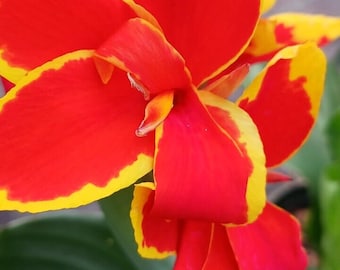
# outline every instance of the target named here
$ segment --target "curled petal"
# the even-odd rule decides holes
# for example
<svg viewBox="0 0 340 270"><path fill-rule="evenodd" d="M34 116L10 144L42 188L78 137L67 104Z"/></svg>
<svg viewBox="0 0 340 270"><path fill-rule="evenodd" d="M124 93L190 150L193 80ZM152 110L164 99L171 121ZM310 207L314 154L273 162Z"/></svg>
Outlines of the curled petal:
<svg viewBox="0 0 340 270"><path fill-rule="evenodd" d="M200 95L203 102L207 104L207 109L193 91L186 91L175 96L174 107L166 119L156 130L156 140L157 146L154 173L156 184L156 190L154 211L169 218L198 219L224 223L244 223L254 220L261 211L265 201L264 189L266 176L265 161L262 145L255 126L247 114L230 102L204 91Z"/></svg>
<svg viewBox="0 0 340 270"><path fill-rule="evenodd" d="M139 138L135 137L135 130L144 111L145 101L140 95L131 89L125 73L117 69L109 83L104 85L99 77L92 59L93 51L77 51L58 58L32 71L0 100L0 187L0 209L36 212L77 206L97 200L129 185L152 169L153 143L153 136Z"/></svg>
<svg viewBox="0 0 340 270"><path fill-rule="evenodd" d="M254 223L243 226L229 227L227 230L231 245L237 259L240 269L255 270L266 269L289 270L297 270L306 269L307 263L307 259L306 254L302 246L301 233L300 227L296 219L288 213L268 202L263 212Z"/></svg>
<svg viewBox="0 0 340 270"><path fill-rule="evenodd" d="M309 43L307 44L288 47L280 51L268 64L265 68L244 92L238 101L240 107L247 111L259 129L267 159L267 167L277 166L294 153L303 144L311 130L317 116L323 89L326 65L326 60L322 51L315 44Z"/></svg>
<svg viewBox="0 0 340 270"><path fill-rule="evenodd" d="M175 253L177 246L179 227L179 222L158 217L152 214L152 209L154 198L154 183L142 183L137 185L136 185L130 213L131 220L134 230L135 239L138 246L138 251L140 255L146 258L164 258Z"/></svg>
<svg viewBox="0 0 340 270"><path fill-rule="evenodd" d="M260 1L256 0L234 1L225 1L221 0L212 2L208 0L203 0L197 1L193 0L181 1L182 0L168 1L137 0L136 2L140 4L153 14L157 19L167 39L180 53L184 57L193 77L193 81L195 85L199 85L203 82L213 77L222 71L240 55L247 45L254 31L259 15L260 5Z"/></svg>
<svg viewBox="0 0 340 270"><path fill-rule="evenodd" d="M28 71L52 59L65 53L80 49L95 49L125 21L130 18L135 16L135 13L130 6L119 0L90 0L86 1L76 0L71 1L67 0L57 1L49 0L38 2L34 0L2 0L0 6L0 27L1 31L0 40L0 75L12 82L16 82Z"/></svg>
<svg viewBox="0 0 340 270"><path fill-rule="evenodd" d="M136 18L128 21L104 43L100 47L96 52L96 56L103 59L124 70L132 74L134 83L138 86L139 84L143 85L143 88L152 94L167 90L186 89L191 85L191 81L189 73L185 66L183 58L179 54L165 39L162 33L155 26L142 19Z"/></svg>

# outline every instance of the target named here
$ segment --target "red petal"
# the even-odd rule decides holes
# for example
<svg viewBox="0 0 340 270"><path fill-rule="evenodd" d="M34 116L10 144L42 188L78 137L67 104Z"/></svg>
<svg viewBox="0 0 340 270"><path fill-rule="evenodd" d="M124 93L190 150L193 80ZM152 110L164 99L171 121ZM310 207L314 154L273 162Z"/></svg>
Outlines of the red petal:
<svg viewBox="0 0 340 270"><path fill-rule="evenodd" d="M104 86L93 64L92 51L78 51L61 57L32 71L1 100L0 107L0 184L0 208L34 212L67 207L74 207L97 200L131 184L152 169L153 136L139 138L135 137L135 130L143 116L145 101L135 90L131 88L124 72L116 70L110 82Z"/></svg>
<svg viewBox="0 0 340 270"><path fill-rule="evenodd" d="M130 215L134 231L135 238L138 245L138 251L143 257L150 258L163 258L172 254L176 251L178 238L179 224L177 221L160 218L152 214L152 208L154 200L154 187L153 183L143 183L135 186L134 197L132 203Z"/></svg>
<svg viewBox="0 0 340 270"><path fill-rule="evenodd" d="M96 55L122 69L133 74L131 78L133 85L145 94L150 93L155 93L168 90L185 89L191 84L190 76L185 66L184 61L178 53L165 39L162 33L155 27L146 21L137 18L130 20L122 26L120 30L116 32L96 51Z"/></svg>
<svg viewBox="0 0 340 270"><path fill-rule="evenodd" d="M281 51L269 62L267 66L244 92L239 101L239 106L248 112L258 127L264 146L267 159L267 167L278 165L291 156L302 144L306 139L314 123L317 116L323 88L326 64L325 58L321 50L312 44L307 44L303 45L289 47Z"/></svg>
<svg viewBox="0 0 340 270"><path fill-rule="evenodd" d="M212 2L208 0L193 1L164 1L138 0L137 2L150 11L157 19L164 31L166 37L169 41L181 54L184 58L192 74L194 83L198 85L204 80L212 77L220 72L238 56L247 44L255 28L259 15L260 1L247 0L245 1L225 1L221 0Z"/></svg>
<svg viewBox="0 0 340 270"><path fill-rule="evenodd" d="M174 270L195 269L210 270L224 270L226 269L235 270L239 269L232 249L228 239L228 235L224 226L207 222L189 221L185 221L181 233L181 239L177 254L177 259L175 265Z"/></svg>
<svg viewBox="0 0 340 270"><path fill-rule="evenodd" d="M300 226L295 219L283 210L271 204L267 203L263 213L254 223L244 226L231 227L227 229L230 241L240 267L240 269L255 270L271 269L280 270L297 270L306 269L307 263L307 258L302 246Z"/></svg>
<svg viewBox="0 0 340 270"><path fill-rule="evenodd" d="M210 244L213 227L213 224L208 222L190 221L186 221L183 226L181 232L180 236L180 240L177 252L177 257L175 265L174 270L195 269L203 269L204 265L206 259Z"/></svg>
<svg viewBox="0 0 340 270"><path fill-rule="evenodd" d="M116 0L89 0L85 1L77 0L63 0L59 1L47 0L42 1L28 0L3 0L0 6L0 27L1 31L0 40L0 69L1 75L14 82L25 73L26 70L30 70L40 65L45 62L65 53L80 49L95 49L125 21L136 15L129 6L122 1ZM6 68L7 65L21 69L15 70L10 68Z"/></svg>
<svg viewBox="0 0 340 270"><path fill-rule="evenodd" d="M213 119L194 92L188 91L175 95L174 107L162 125L156 128L157 150L154 171L156 183L156 193L154 211L168 218L199 219L225 223L243 223L254 219L260 213L265 202L264 190L266 173L263 149L256 128L249 117L235 105L223 99L206 92L202 98L209 106L209 111L214 117ZM217 125L216 120L221 126Z"/></svg>
<svg viewBox="0 0 340 270"><path fill-rule="evenodd" d="M207 256L204 266L201 270L237 270L239 269L232 247L231 247L225 227L219 224L214 224L211 239Z"/></svg>

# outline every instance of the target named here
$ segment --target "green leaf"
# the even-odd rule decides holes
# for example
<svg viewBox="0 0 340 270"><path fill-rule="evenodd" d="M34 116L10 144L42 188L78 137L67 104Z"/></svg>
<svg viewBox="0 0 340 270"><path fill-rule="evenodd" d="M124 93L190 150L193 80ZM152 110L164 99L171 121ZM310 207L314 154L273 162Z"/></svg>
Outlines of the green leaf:
<svg viewBox="0 0 340 270"><path fill-rule="evenodd" d="M340 72L339 63L338 65L335 61L328 63L327 70L325 86L325 90L320 111L320 115L321 121L325 121L327 122L330 117L334 112L334 111L338 109L340 105Z"/></svg>
<svg viewBox="0 0 340 270"><path fill-rule="evenodd" d="M334 113L328 123L326 132L327 130L329 148L331 152L332 158L336 160L340 160L340 106L339 104L339 109Z"/></svg>
<svg viewBox="0 0 340 270"><path fill-rule="evenodd" d="M322 251L321 255L322 269L327 270L338 269L340 262L340 256L339 258L340 250L340 193L340 164L338 161L327 167L323 176L321 180L320 187L320 198L321 216L321 220L323 231L321 239L321 243Z"/></svg>
<svg viewBox="0 0 340 270"><path fill-rule="evenodd" d="M103 217L99 215L81 215L74 211L63 211L56 214L50 214L37 215L14 222L0 232L0 269L5 270L93 270L119 270L134 269L119 245L113 237Z"/></svg>
<svg viewBox="0 0 340 270"><path fill-rule="evenodd" d="M120 191L100 201L101 207L105 215L111 229L113 235L116 240L123 249L126 255L133 264L135 269L142 270L168 270L172 269L173 263L173 259L171 256L169 259L161 260L155 260L145 259L140 256L137 251L137 245L135 241L134 236L133 230L130 219L130 208L133 195L133 188L132 186L128 188Z"/></svg>

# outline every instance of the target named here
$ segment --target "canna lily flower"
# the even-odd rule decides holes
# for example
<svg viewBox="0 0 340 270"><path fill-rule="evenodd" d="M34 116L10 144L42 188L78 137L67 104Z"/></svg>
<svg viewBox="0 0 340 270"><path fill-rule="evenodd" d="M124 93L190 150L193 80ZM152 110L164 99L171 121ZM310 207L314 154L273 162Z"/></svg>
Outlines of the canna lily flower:
<svg viewBox="0 0 340 270"><path fill-rule="evenodd" d="M0 101L0 209L36 212L77 206L95 201L128 186L153 169L156 184L155 209L169 217L211 220L218 222L241 224L253 221L262 211L265 204L265 160L261 140L256 127L249 115L236 105L212 94L200 97L197 88L223 70L237 58L248 44L258 21L260 6L259 0L250 0L237 3L229 1L216 1L213 6L209 1L150 1L140 2L111 0L89 1L43 1L37 6L34 0L1 0L0 5L0 75L15 85Z"/></svg>
<svg viewBox="0 0 340 270"><path fill-rule="evenodd" d="M293 270L305 269L307 262L306 255L301 243L300 228L296 220L286 212L270 203L267 203L262 213L253 223L239 226L189 219L170 219L154 211L155 199L154 183L143 183L136 185L130 213L131 218L139 253L146 258L164 258L173 254L178 255L173 269L200 269L209 270L219 269L242 270L272 269ZM326 64L325 58L321 50L315 45L310 43L286 48L275 55L263 70L245 90L236 103L250 114L258 128L263 142L266 155L266 165L268 169L278 166L292 155L303 144L316 118L322 93ZM203 90L200 95L212 95Z"/></svg>

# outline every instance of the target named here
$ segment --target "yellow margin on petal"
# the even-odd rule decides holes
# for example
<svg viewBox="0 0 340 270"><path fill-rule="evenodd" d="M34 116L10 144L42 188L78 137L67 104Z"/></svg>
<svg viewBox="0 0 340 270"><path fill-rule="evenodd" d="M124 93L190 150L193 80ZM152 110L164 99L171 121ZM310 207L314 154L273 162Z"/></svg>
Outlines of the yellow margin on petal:
<svg viewBox="0 0 340 270"><path fill-rule="evenodd" d="M4 77L5 78L9 81L15 84L16 83L23 77L25 76L28 71L22 68L16 67L12 67L7 61L6 62L2 56L4 54L4 50L0 50L0 76Z"/></svg>
<svg viewBox="0 0 340 270"><path fill-rule="evenodd" d="M151 182L145 182L135 185L134 195L131 206L130 216L132 224L134 231L135 240L138 246L138 251L141 256L145 258L156 259L163 259L171 255L175 255L175 251L169 252L162 252L158 251L156 247L150 246L144 246L144 236L142 229L143 215L142 211L145 204L151 192L155 191L155 185Z"/></svg>
<svg viewBox="0 0 340 270"><path fill-rule="evenodd" d="M248 156L252 162L253 170L248 180L246 195L246 199L248 207L247 216L248 223L255 221L259 214L261 214L266 202L265 188L267 171L265 165L265 156L261 139L256 126L248 114L233 103L206 91L200 91L199 96L205 105L217 107L228 112L230 118L234 119L237 124L242 123L243 128L240 130L241 134L238 142L244 144ZM229 135L221 128L222 131L229 137ZM215 123L219 126L217 122Z"/></svg>
<svg viewBox="0 0 340 270"><path fill-rule="evenodd" d="M144 154L139 154L134 162L121 170L117 178L112 178L105 187L98 187L91 183L87 184L79 190L66 197L59 197L51 200L43 201L29 202L13 201L8 198L8 194L6 190L0 190L0 210L15 210L23 212L28 212L35 213L50 210L55 210L65 208L71 208L80 206L108 196L115 192L131 185L138 179L147 173L152 170L153 158ZM5 103L15 98L16 94L22 87L39 78L41 74L45 71L53 69L56 70L61 69L68 61L85 59L93 57L93 50L81 50L75 52L69 53L55 59L33 70L16 85L7 95L0 99L0 113Z"/></svg>
<svg viewBox="0 0 340 270"><path fill-rule="evenodd" d="M66 54L53 60L46 63L29 72L27 76L22 77L19 83L9 91L7 95L0 99L0 112L5 104L16 97L16 93L23 87L29 84L34 81L40 77L42 73L48 70L57 70L63 68L64 64L71 60L79 60L89 58L93 56L93 50L80 50L70 53Z"/></svg>
<svg viewBox="0 0 340 270"><path fill-rule="evenodd" d="M16 210L22 212L36 213L51 210L56 210L66 208L75 208L92 202L99 199L109 196L114 193L133 184L138 179L144 175L152 169L152 158L144 154L139 154L135 162L121 170L118 177L111 179L105 187L98 187L91 183L87 184L79 190L67 197L61 197L51 200L46 201L30 202L25 203L18 201L9 201L7 195L7 191L3 190L0 190L0 209L5 210Z"/></svg>

